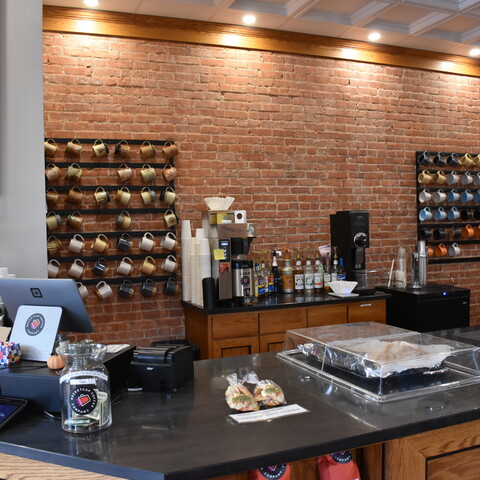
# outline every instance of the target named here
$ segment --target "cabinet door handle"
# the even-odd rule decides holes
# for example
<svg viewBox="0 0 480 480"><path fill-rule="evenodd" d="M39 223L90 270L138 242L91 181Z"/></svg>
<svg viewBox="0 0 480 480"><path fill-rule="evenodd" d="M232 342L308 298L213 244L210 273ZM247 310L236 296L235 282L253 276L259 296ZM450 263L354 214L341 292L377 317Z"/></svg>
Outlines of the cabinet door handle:
<svg viewBox="0 0 480 480"><path fill-rule="evenodd" d="M370 303L366 304L360 304L360 307L370 307L373 305Z"/></svg>

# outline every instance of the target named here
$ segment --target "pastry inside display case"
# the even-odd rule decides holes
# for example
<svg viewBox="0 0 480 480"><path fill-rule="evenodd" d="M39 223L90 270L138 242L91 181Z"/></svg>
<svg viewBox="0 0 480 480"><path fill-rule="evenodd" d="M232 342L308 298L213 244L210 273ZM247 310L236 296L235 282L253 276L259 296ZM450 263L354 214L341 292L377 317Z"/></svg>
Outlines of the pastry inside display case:
<svg viewBox="0 0 480 480"><path fill-rule="evenodd" d="M345 387L362 396L377 401L385 401L414 396L470 384L480 381L480 349L474 346L374 322L357 323L300 329L287 331L285 339L285 351L277 353L280 358L313 374L330 380Z"/></svg>

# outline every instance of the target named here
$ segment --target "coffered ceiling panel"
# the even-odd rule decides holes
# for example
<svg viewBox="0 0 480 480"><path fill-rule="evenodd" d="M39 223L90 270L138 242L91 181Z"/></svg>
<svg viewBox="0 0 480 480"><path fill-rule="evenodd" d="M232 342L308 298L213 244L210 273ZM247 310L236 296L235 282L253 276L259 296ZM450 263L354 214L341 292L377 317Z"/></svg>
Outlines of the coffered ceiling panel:
<svg viewBox="0 0 480 480"><path fill-rule="evenodd" d="M468 56L474 47L480 47L480 0L213 0L100 0L100 5L96 8L102 10L198 20L241 25L244 14L254 14L257 19L254 26L279 30L329 36L355 40L368 41L368 35L373 32L378 32L381 36L377 43L449 53ZM82 0L43 0L46 5L86 8Z"/></svg>

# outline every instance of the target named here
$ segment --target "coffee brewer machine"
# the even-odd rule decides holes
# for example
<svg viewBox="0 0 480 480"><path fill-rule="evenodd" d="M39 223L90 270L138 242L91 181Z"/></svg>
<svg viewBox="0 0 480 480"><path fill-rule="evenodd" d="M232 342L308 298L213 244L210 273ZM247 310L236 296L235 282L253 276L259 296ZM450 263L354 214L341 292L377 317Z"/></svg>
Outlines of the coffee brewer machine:
<svg viewBox="0 0 480 480"><path fill-rule="evenodd" d="M369 278L365 263L365 249L369 247L369 215L367 211L363 210L352 210L348 211L340 211L330 216L331 243L332 247L337 247L339 256L343 258L348 280L357 282L356 293L364 294L371 293L375 290L375 279Z"/></svg>
<svg viewBox="0 0 480 480"><path fill-rule="evenodd" d="M204 213L202 225L209 239L212 258L212 276L216 281L216 299L220 301L233 300L238 303L243 303L244 299L253 295L253 262L247 259L251 243L256 236L255 225L251 223L246 223L243 218L241 223L234 223L236 219L233 211L209 211Z"/></svg>

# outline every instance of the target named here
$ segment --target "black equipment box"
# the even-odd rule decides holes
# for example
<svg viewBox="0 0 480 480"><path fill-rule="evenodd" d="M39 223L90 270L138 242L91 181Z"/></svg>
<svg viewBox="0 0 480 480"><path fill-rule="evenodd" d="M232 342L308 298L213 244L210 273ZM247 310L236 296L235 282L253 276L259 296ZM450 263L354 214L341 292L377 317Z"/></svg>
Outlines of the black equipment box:
<svg viewBox="0 0 480 480"><path fill-rule="evenodd" d="M429 284L419 288L376 287L377 289L388 293L391 297L387 301L387 324L420 332L425 332L469 326L470 316L470 290L449 285L435 284Z"/></svg>
<svg viewBox="0 0 480 480"><path fill-rule="evenodd" d="M61 410L60 390L59 383L60 375L55 371L51 370L42 362L23 360L8 367L0 369L0 395L25 399L29 400L29 407L38 410L57 412ZM104 364L109 373L112 398L125 389L129 378L129 368L135 347L131 346L115 353L106 353Z"/></svg>
<svg viewBox="0 0 480 480"><path fill-rule="evenodd" d="M193 351L190 346L179 344L175 345L169 344L156 344L155 347L143 347L134 351L133 358L131 365L131 376L144 391L155 392L159 392L163 390L172 391L176 390L184 383L193 377Z"/></svg>

